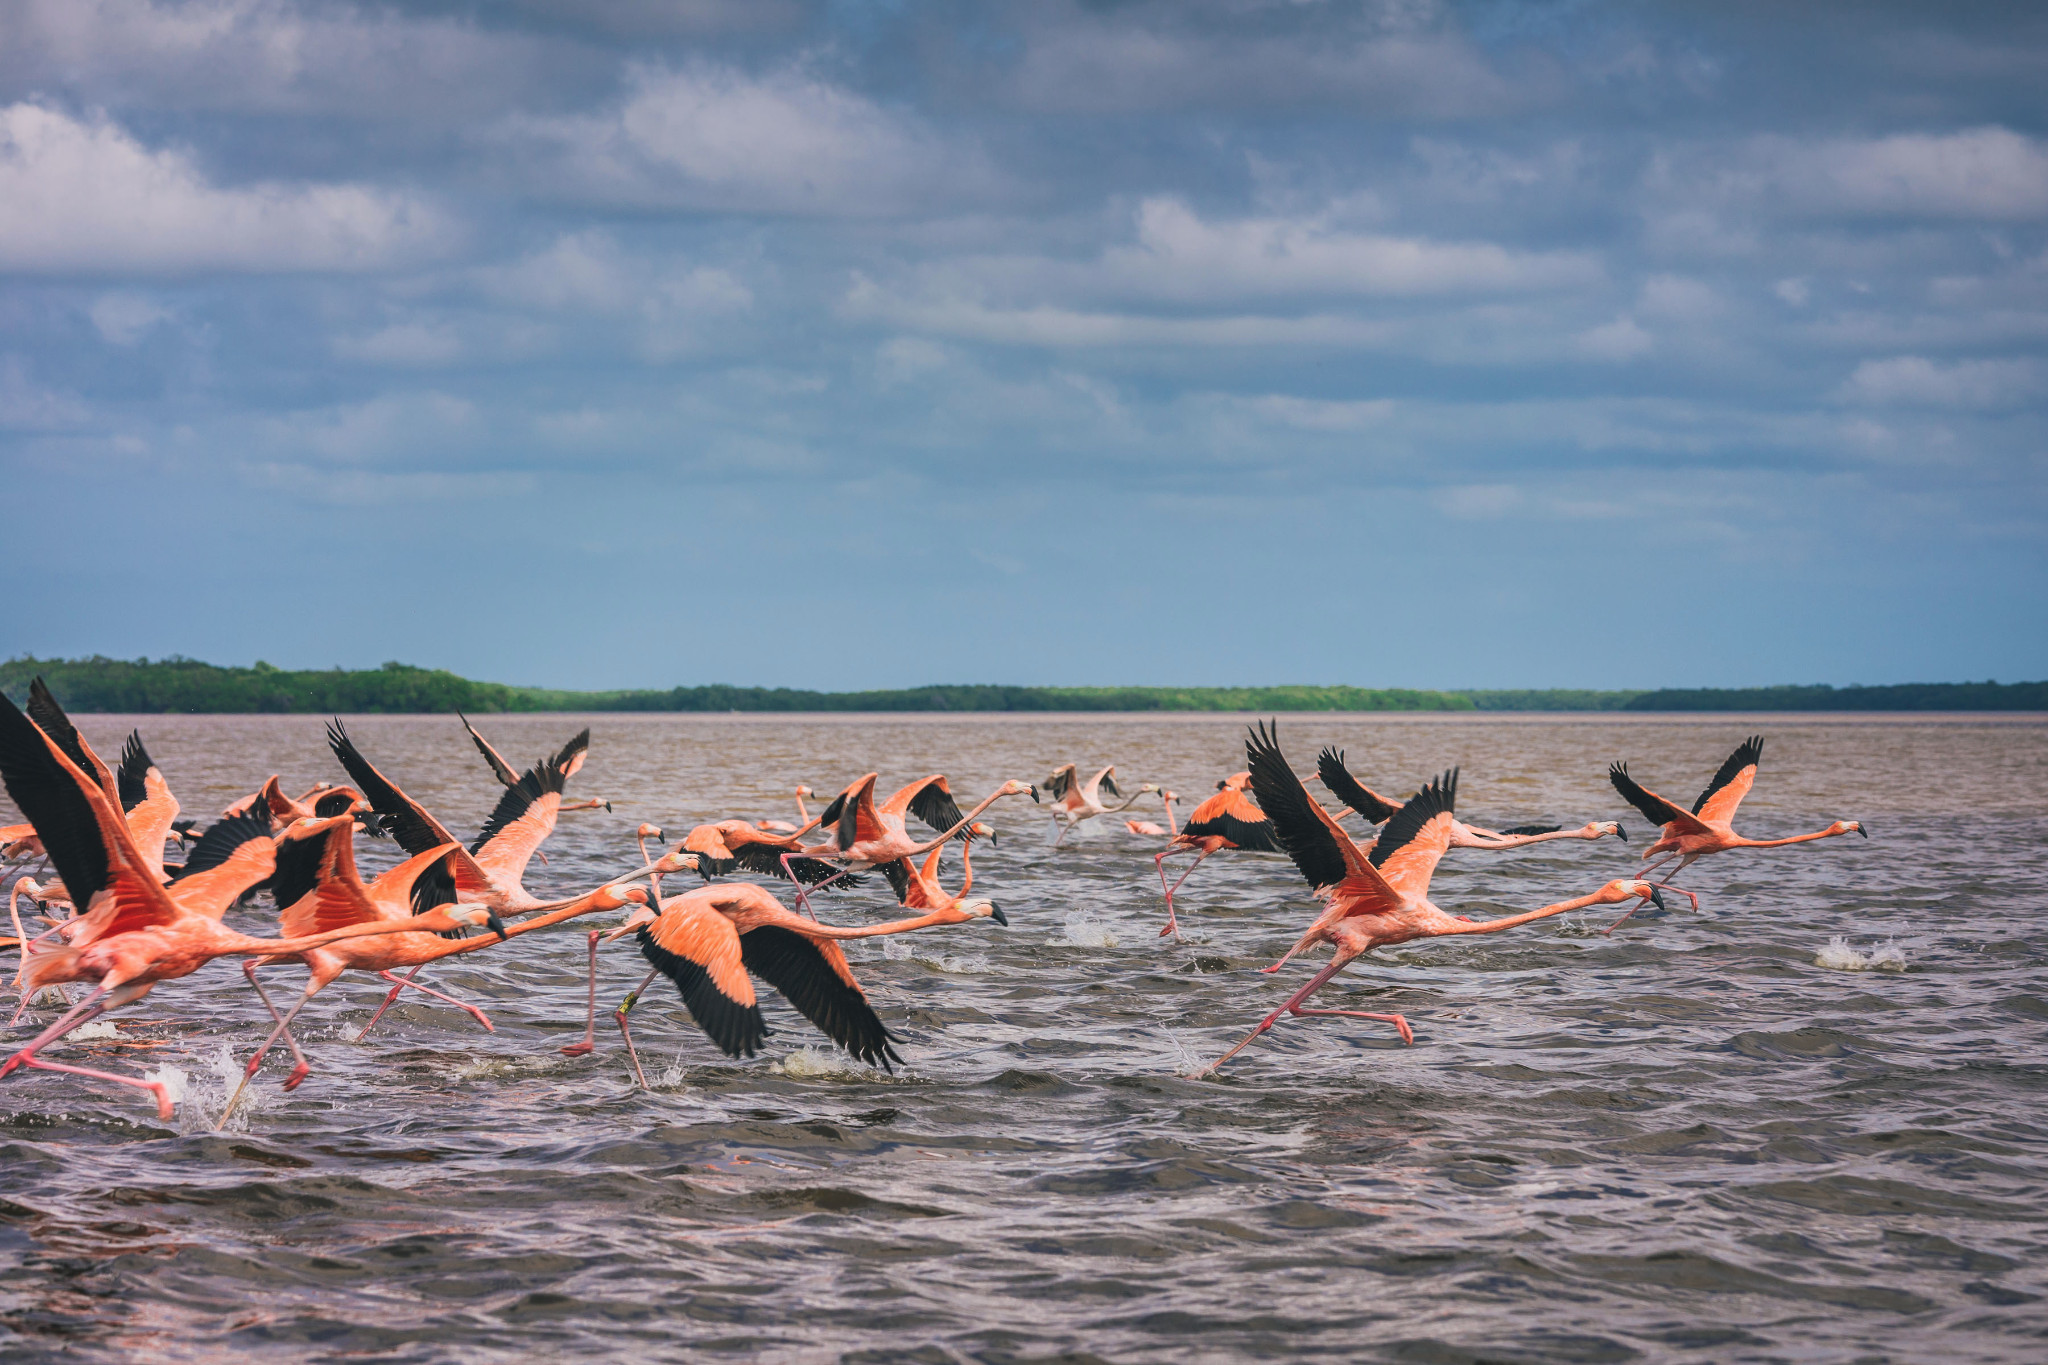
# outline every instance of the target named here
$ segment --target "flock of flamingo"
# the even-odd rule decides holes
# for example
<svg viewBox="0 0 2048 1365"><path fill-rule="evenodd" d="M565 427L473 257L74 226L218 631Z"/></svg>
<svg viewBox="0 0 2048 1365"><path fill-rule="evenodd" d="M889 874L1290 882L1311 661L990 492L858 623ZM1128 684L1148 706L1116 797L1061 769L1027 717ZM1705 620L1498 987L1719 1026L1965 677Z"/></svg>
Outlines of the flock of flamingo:
<svg viewBox="0 0 2048 1365"><path fill-rule="evenodd" d="M274 775L203 829L187 819L136 732L110 769L37 678L23 709L0 695L0 780L27 823L0 829L0 854L51 877L18 876L10 892L21 1016L48 991L62 998L61 1014L0 1064L0 1078L26 1067L150 1090L165 1121L175 1108L163 1082L55 1061L40 1054L68 1033L222 957L235 957L273 1024L242 1072L245 1087L280 1043L294 1062L282 1088L295 1089L313 1069L291 1028L312 998L346 971L373 973L391 989L355 1039L360 1042L408 988L458 1008L490 1031L486 1012L417 980L421 968L591 913L625 911L621 923L589 932L587 1028L560 1052L579 1057L595 1050L599 947L632 934L651 971L612 1013L639 1086L646 1086L627 1016L658 974L673 981L692 1020L727 1057L753 1057L768 1036L754 981L764 982L851 1056L886 1069L902 1059L838 945L845 941L1007 917L987 896L973 896L972 841L996 834L979 816L1010 796L1050 803L1057 849L1077 826L1157 794L1167 825L1129 818L1132 835L1167 840L1155 858L1167 916L1161 935L1178 934L1173 896L1199 863L1225 850L1285 854L1324 909L1268 974L1313 945L1330 944L1332 958L1202 1074L1211 1073L1286 1016L1336 1016L1389 1022L1412 1045L1404 1016L1304 1007L1349 962L1373 949L1426 937L1491 933L1592 906L1630 903L1609 934L1647 901L1664 908L1663 891L1699 899L1670 880L1705 855L1868 833L1854 820L1786 839L1745 839L1731 824L1757 773L1763 739L1751 737L1728 758L1689 810L1640 786L1619 762L1608 773L1620 796L1661 830L1641 874L1539 909L1482 922L1442 911L1428 899L1432 873L1450 848L1505 850L1558 839L1628 838L1617 821L1488 830L1456 819L1457 769L1447 771L1401 803L1358 782L1333 747L1320 752L1315 776L1340 805L1332 811L1312 796L1279 747L1277 722L1249 732L1245 765L1176 824L1173 794L1147 782L1125 799L1111 765L1084 782L1070 763L1039 784L1010 780L963 813L944 775L928 776L877 802L877 773L862 775L813 815L796 787L797 821L731 819L700 825L656 857L664 831L642 823L637 864L575 896L544 900L525 889L524 873L564 810L610 807L597 799L564 804L565 785L587 758L588 730L525 770L516 770L463 718L463 725L503 790L483 828L466 845L364 755L337 719L326 737L350 784L319 783L294 799ZM878 871L910 917L864 926L825 924L810 909L813 895L862 887ZM266 889L278 913L278 937L255 937L225 925L227 913ZM406 858L368 882L357 869L356 835L394 841ZM307 970L302 992L281 1010L257 972L291 962ZM958 841L964 877L957 894L941 885L941 858ZM791 884L794 909L759 882L726 880L740 872ZM695 872L702 884L664 896L663 878ZM1164 860L1184 853L1195 862L1169 886ZM1360 841L1342 823L1354 815L1379 833ZM89 988L74 1003L66 984Z"/></svg>

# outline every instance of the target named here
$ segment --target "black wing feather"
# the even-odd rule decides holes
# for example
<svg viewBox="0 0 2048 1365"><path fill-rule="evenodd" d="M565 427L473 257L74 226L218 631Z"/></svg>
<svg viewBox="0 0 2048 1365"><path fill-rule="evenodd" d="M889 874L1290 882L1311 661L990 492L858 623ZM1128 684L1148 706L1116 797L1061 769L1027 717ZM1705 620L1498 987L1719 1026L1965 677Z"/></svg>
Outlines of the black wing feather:
<svg viewBox="0 0 2048 1365"><path fill-rule="evenodd" d="M1375 868L1382 867L1389 857L1414 839L1424 825L1438 814L1454 812L1459 770L1454 768L1440 776L1410 799L1390 818L1369 852L1368 859Z"/></svg>
<svg viewBox="0 0 2048 1365"><path fill-rule="evenodd" d="M1268 818L1274 840L1299 869L1312 888L1321 889L1341 883L1347 871L1342 851L1331 831L1316 817L1311 807L1312 800L1277 745L1277 719L1269 727L1262 721L1251 733L1246 746L1247 766L1251 773L1250 788Z"/></svg>
<svg viewBox="0 0 2048 1365"><path fill-rule="evenodd" d="M146 776L153 763L138 732L132 730L124 744L116 772L118 796L124 813L130 812L147 797Z"/></svg>
<svg viewBox="0 0 2048 1365"><path fill-rule="evenodd" d="M61 881L81 910L109 882L109 857L89 801L76 782L63 768L44 741L44 731L0 692L0 779L15 805L34 828Z"/></svg>
<svg viewBox="0 0 2048 1365"><path fill-rule="evenodd" d="M78 732L39 674L31 683L27 706L27 715L65 754L90 780L100 781L98 767L86 754Z"/></svg>
<svg viewBox="0 0 2048 1365"><path fill-rule="evenodd" d="M687 957L669 952L658 943L648 928L643 927L636 936L643 955L652 966L674 981L693 1020L725 1055L736 1058L754 1056L770 1034L757 1004L742 1005L719 992L705 968Z"/></svg>
<svg viewBox="0 0 2048 1365"><path fill-rule="evenodd" d="M173 881L220 866L239 848L256 839L272 839L274 830L267 806L260 804L236 816L224 817L206 829L192 845L183 866L170 874ZM278 855L280 869L284 864L287 848L279 848ZM273 873L270 883L274 888L277 873ZM280 907L291 902L279 901Z"/></svg>
<svg viewBox="0 0 2048 1365"><path fill-rule="evenodd" d="M943 833L960 824L963 815L953 797L944 790L938 781L934 780L918 790L911 798L908 805L909 812L934 831ZM971 842L972 834L963 827L956 837Z"/></svg>
<svg viewBox="0 0 2048 1365"><path fill-rule="evenodd" d="M1529 824L1508 827L1499 831L1502 835L1517 836L1529 836L1545 834L1556 832L1563 827L1559 825L1548 825Z"/></svg>
<svg viewBox="0 0 2048 1365"><path fill-rule="evenodd" d="M276 907L281 911L290 907L317 888L321 863L325 856L328 839L334 834L330 828L313 837L280 840L276 854L276 865L271 880L271 891ZM221 825L217 824L202 839L188 865L196 862L199 850Z"/></svg>
<svg viewBox="0 0 2048 1365"><path fill-rule="evenodd" d="M1359 783L1349 772L1344 761L1344 751L1327 746L1318 756L1318 775L1323 785L1347 806L1371 824L1382 824L1392 817L1399 808L1382 800Z"/></svg>
<svg viewBox="0 0 2048 1365"><path fill-rule="evenodd" d="M519 779L519 775L513 771L493 747L488 744L463 714L458 711L458 717L478 750L493 773L504 786L513 786Z"/></svg>
<svg viewBox="0 0 2048 1365"><path fill-rule="evenodd" d="M793 931L764 925L741 935L742 960L749 971L779 991L800 1013L857 1059L888 1070L903 1060L890 1045L895 1041L861 991L843 981L811 940Z"/></svg>
<svg viewBox="0 0 2048 1365"><path fill-rule="evenodd" d="M1692 814L1698 815L1710 798L1734 779L1745 767L1760 763L1763 735L1753 735L1744 741L1721 766L1708 785L1701 793L1692 808Z"/></svg>
<svg viewBox="0 0 2048 1365"><path fill-rule="evenodd" d="M1613 763L1609 771L1610 781L1620 795L1655 825L1662 826L1684 819L1685 813L1668 801L1650 794L1632 779L1624 762Z"/></svg>
<svg viewBox="0 0 2048 1365"><path fill-rule="evenodd" d="M524 815L531 806L547 793L561 793L565 787L564 759L559 755L547 758L524 772L515 783L508 786L468 850L474 855L487 843ZM564 754L571 752L565 747Z"/></svg>
<svg viewBox="0 0 2048 1365"><path fill-rule="evenodd" d="M755 873L787 880L781 860L784 850L770 844L743 843L729 860L706 860L719 865L709 868L716 875L724 875L736 866ZM814 885L827 879L839 870L835 865L816 858L792 857L789 865L797 879L808 885ZM858 876L850 875L836 882L829 889L854 888L864 884Z"/></svg>
<svg viewBox="0 0 2048 1365"><path fill-rule="evenodd" d="M909 893L912 878L908 858L898 858L882 865L881 869L899 903L903 902Z"/></svg>
<svg viewBox="0 0 2048 1365"><path fill-rule="evenodd" d="M1249 852L1283 852L1282 848L1274 833L1271 821L1247 822L1226 813L1201 821L1190 821L1182 826L1182 835L1194 838L1221 836L1239 850Z"/></svg>
<svg viewBox="0 0 2048 1365"><path fill-rule="evenodd" d="M1048 777L1045 786L1050 800L1057 802L1064 798L1076 777L1070 769L1064 768Z"/></svg>
<svg viewBox="0 0 2048 1365"><path fill-rule="evenodd" d="M1119 790L1112 775L1105 774L1098 785L1098 792L1105 792L1114 797L1120 797L1124 794Z"/></svg>
<svg viewBox="0 0 2048 1365"><path fill-rule="evenodd" d="M445 831L368 762L355 747L340 719L329 721L327 736L331 749L380 818L385 832L391 835L408 855L418 855L450 841Z"/></svg>

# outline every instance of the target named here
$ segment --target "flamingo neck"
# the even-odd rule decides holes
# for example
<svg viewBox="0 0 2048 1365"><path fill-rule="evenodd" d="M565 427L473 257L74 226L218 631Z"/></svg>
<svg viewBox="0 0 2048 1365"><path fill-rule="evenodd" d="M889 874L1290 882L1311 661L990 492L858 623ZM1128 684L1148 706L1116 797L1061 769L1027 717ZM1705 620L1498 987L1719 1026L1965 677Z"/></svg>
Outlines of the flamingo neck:
<svg viewBox="0 0 2048 1365"><path fill-rule="evenodd" d="M1544 918L1588 907L1601 902L1599 892L1520 914L1478 923L1462 923L1441 932L1445 934L1473 934L1495 932Z"/></svg>
<svg viewBox="0 0 2048 1365"><path fill-rule="evenodd" d="M845 927L806 922L800 931L808 936L840 940L878 937L907 932L947 922L948 910L934 910L920 916L867 927Z"/></svg>
<svg viewBox="0 0 2048 1365"><path fill-rule="evenodd" d="M1731 843L1731 847L1761 848L1785 846L1827 838L1847 831L1837 831L1829 829L1811 833L1769 840L1755 840L1737 836Z"/></svg>

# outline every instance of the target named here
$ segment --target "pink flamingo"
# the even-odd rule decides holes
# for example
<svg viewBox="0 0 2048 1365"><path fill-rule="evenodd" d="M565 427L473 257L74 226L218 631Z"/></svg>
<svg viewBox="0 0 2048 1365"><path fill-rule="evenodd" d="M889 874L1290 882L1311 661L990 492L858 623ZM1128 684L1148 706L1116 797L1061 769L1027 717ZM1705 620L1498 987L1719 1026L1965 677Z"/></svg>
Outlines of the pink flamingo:
<svg viewBox="0 0 2048 1365"><path fill-rule="evenodd" d="M765 819L758 821L756 827L766 832L782 834L795 834L810 829L814 823L805 804L805 798L815 796L815 792L806 785L799 784L794 790L799 824L775 819Z"/></svg>
<svg viewBox="0 0 2048 1365"><path fill-rule="evenodd" d="M1455 769L1429 784L1394 815L1368 854L1307 793L1277 745L1277 722L1270 730L1262 722L1247 743L1251 787L1272 822L1276 838L1328 908L1270 972L1310 945L1327 941L1334 947L1332 961L1200 1075L1212 1073L1286 1015L1359 1018L1393 1023L1405 1043L1413 1044L1412 1030L1403 1015L1303 1008L1304 1002L1356 958L1373 949L1425 937L1490 933L1582 908L1640 898L1662 903L1656 888L1644 880L1611 881L1593 894L1525 913L1482 922L1449 915L1430 902L1426 893L1433 871L1450 844L1457 781Z"/></svg>
<svg viewBox="0 0 2048 1365"><path fill-rule="evenodd" d="M1737 835L1731 826L1735 813L1753 785L1760 762L1762 735L1750 736L1728 757L1688 812L1634 782L1624 762L1614 762L1608 773L1617 793L1662 829L1662 836L1641 855L1645 863L1657 858L1657 865L1645 867L1643 875L1648 878L1676 857L1677 865L1657 885L1687 896L1697 910L1698 895L1670 883L1682 870L1701 857L1740 848L1768 848L1803 843L1855 832L1867 840L1869 836L1861 821L1835 821L1822 831L1776 839L1756 840ZM1610 933L1630 916L1624 915L1605 931Z"/></svg>
<svg viewBox="0 0 2048 1365"><path fill-rule="evenodd" d="M1051 799L1050 810L1057 832L1053 847L1058 848L1065 837L1082 823L1090 819L1128 809L1144 796L1159 790L1151 783L1142 784L1118 807L1108 807L1100 797L1105 790L1112 797L1123 796L1114 781L1115 766L1111 765L1098 772L1085 783L1078 782L1076 765L1068 763L1055 770L1046 781L1047 794Z"/></svg>
<svg viewBox="0 0 2048 1365"><path fill-rule="evenodd" d="M1593 821L1578 829L1565 830L1557 826L1524 825L1497 831L1453 820L1450 847L1502 850L1560 839L1593 840L1612 835L1627 843L1627 834L1618 821ZM1340 822L1347 813L1357 812L1371 825L1383 824L1402 809L1402 803L1386 799L1357 781L1345 767L1343 750L1327 747L1318 756L1318 775L1322 784L1348 807L1332 815Z"/></svg>
<svg viewBox="0 0 2048 1365"><path fill-rule="evenodd" d="M1172 896L1200 864L1215 853L1228 849L1257 852L1279 852L1267 816L1244 794L1250 773L1241 771L1217 782L1217 794L1200 803L1191 813L1187 823L1154 858L1168 909L1168 921L1159 936L1177 935L1177 920ZM1166 883L1163 865L1165 858L1192 851L1197 858L1169 888Z"/></svg>
<svg viewBox="0 0 2048 1365"><path fill-rule="evenodd" d="M903 787L878 808L873 800L877 773L869 773L845 789L818 818L820 824L834 829L834 842L782 853L780 861L790 880L797 882L798 908L807 910L807 893L851 872L869 870L901 858L918 858L962 833L984 811L1004 797L1029 794L1038 801L1035 787L1010 779L970 811L962 815L954 801L946 777L936 774ZM798 879L790 863L799 855L836 863L842 870L811 889ZM912 815L942 834L922 843L908 836L905 817Z"/></svg>
<svg viewBox="0 0 2048 1365"><path fill-rule="evenodd" d="M1175 793L1162 789L1160 793L1167 823L1164 828L1155 822L1130 819L1125 820L1126 828L1133 834L1150 837L1175 837L1179 832L1173 811L1173 802L1179 799Z"/></svg>

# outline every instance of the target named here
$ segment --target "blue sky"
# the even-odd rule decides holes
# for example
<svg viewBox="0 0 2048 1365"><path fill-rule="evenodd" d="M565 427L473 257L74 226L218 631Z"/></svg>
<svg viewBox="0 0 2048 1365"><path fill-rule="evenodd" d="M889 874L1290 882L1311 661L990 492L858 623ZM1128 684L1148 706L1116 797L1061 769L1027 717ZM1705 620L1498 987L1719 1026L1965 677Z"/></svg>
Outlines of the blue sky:
<svg viewBox="0 0 2048 1365"><path fill-rule="evenodd" d="M0 8L0 463L9 497L1 653L165 655L310 667L404 659L497 680L580 687L726 681L840 688L933 682L1621 686L2048 676L2048 11L2023 5L1511 3L806 4L791 0L516 0L496 5L18 0Z"/></svg>

